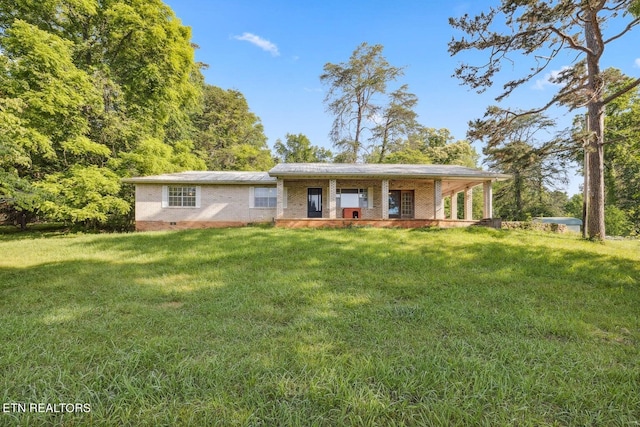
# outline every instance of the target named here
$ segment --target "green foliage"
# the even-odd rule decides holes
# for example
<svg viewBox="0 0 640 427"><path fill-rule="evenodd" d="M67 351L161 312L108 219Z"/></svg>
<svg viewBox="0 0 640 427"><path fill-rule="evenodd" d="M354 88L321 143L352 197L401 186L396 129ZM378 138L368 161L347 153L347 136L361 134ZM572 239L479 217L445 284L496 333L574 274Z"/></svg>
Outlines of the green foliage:
<svg viewBox="0 0 640 427"><path fill-rule="evenodd" d="M605 211L605 219L608 235L613 236L629 236L634 229L634 224L630 220L626 212L615 206L606 206Z"/></svg>
<svg viewBox="0 0 640 427"><path fill-rule="evenodd" d="M195 63L190 31L161 0L42 0L0 0L0 165L2 172L0 195L14 212L20 211L52 220L62 220L92 225L128 221L131 199L130 191L108 185L118 177L210 168L223 169L267 169L273 164L259 120L250 113L245 100L240 93L217 93L223 100L215 105L201 92L214 90L204 85L199 63ZM105 184L104 195L90 182ZM102 194L104 201L96 202L90 194ZM67 192L58 183L64 182L70 187Z"/></svg>
<svg viewBox="0 0 640 427"><path fill-rule="evenodd" d="M486 157L485 161L492 169L512 175L512 179L498 185L495 192L495 210L502 219L521 221L529 217L562 215L567 200L567 194L553 190L558 183L566 182L566 164L569 160L568 150L563 146L564 142L550 134L550 130L556 123L539 113L516 118L502 126L499 131L486 134L482 124L475 123L470 129L469 135L487 143L483 151Z"/></svg>
<svg viewBox="0 0 640 427"><path fill-rule="evenodd" d="M430 164L434 163L430 157L422 151L416 148L403 147L397 151L394 151L384 156L383 163L395 164ZM374 152L373 154L376 158L379 156L378 152Z"/></svg>
<svg viewBox="0 0 640 427"><path fill-rule="evenodd" d="M275 143L274 148L278 156L278 160L285 163L297 163L330 162L332 159L332 152L324 148L312 145L309 139L304 134L287 134L284 144L279 138Z"/></svg>
<svg viewBox="0 0 640 427"><path fill-rule="evenodd" d="M77 165L72 167L65 173L55 173L47 176L45 180L38 183L38 187L43 189L48 194L48 199L40 205L40 210L50 218L59 221L74 223L79 223L92 227L108 222L110 217L124 215L129 212L130 208L129 204L117 196L120 190L120 177L109 169L92 166L84 167Z"/></svg>
<svg viewBox="0 0 640 427"><path fill-rule="evenodd" d="M604 148L605 166L604 176L606 192L606 201L608 209L615 207L624 212L633 229L640 233L640 90L636 89L624 94L613 101L607 106L607 114L605 119L607 144ZM608 70L610 74L618 78L611 78L618 84L611 84L609 89L612 93L632 81L617 70ZM605 222L610 223L607 219L607 212L605 209ZM619 233L621 229L617 227L615 232ZM607 234L614 234L608 230Z"/></svg>
<svg viewBox="0 0 640 427"><path fill-rule="evenodd" d="M440 129L428 128L416 125L406 140L399 142L388 147L388 152L383 159L383 163L434 164L460 165L473 168L477 166L478 154L468 141L460 140L456 141L448 129ZM373 152L372 158L380 156L380 150Z"/></svg>
<svg viewBox="0 0 640 427"><path fill-rule="evenodd" d="M274 163L266 143L267 139L265 135L259 118L251 112L244 96L238 90L225 90L216 86L204 85L202 110L193 116L193 121L196 131L194 141L195 147L205 161L207 167L211 170L269 170Z"/></svg>
<svg viewBox="0 0 640 427"><path fill-rule="evenodd" d="M31 133L36 132L51 140L51 148L60 151L60 144L84 134L88 129L89 123L83 110L100 109L98 93L94 88L87 73L77 68L73 62L73 43L20 20L16 20L1 40L4 53L8 60L2 77L0 90L10 98L19 100L21 107L18 116L24 125L30 128Z"/></svg>
<svg viewBox="0 0 640 427"><path fill-rule="evenodd" d="M583 202L584 198L582 193L574 195L569 199L565 205L564 210L567 216L582 219L583 215Z"/></svg>

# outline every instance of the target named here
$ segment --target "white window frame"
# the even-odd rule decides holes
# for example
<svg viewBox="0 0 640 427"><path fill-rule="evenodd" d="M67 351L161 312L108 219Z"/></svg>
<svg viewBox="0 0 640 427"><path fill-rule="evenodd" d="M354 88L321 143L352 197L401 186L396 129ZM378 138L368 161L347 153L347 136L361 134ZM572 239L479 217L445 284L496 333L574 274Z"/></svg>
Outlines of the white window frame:
<svg viewBox="0 0 640 427"><path fill-rule="evenodd" d="M249 207L252 209L276 209L278 200L277 199L277 187L250 187L249 196ZM267 189L275 191L275 202L274 206L256 206L256 189ZM287 206L287 197L288 195L287 188L283 188L283 207L286 208Z"/></svg>
<svg viewBox="0 0 640 427"><path fill-rule="evenodd" d="M173 184L169 185L163 185L162 190L162 208L177 209L197 209L201 207L201 187L193 185L185 184ZM195 188L195 206L185 206L179 205L169 206L169 188L172 187Z"/></svg>
<svg viewBox="0 0 640 427"><path fill-rule="evenodd" d="M341 203L342 195L342 190L348 190L352 191L357 190L357 194L359 199L366 198L366 205L354 207L354 208L369 209L373 209L373 188L369 187L370 188L342 188L336 189L336 207L340 209L344 208ZM350 194L355 194L354 192Z"/></svg>

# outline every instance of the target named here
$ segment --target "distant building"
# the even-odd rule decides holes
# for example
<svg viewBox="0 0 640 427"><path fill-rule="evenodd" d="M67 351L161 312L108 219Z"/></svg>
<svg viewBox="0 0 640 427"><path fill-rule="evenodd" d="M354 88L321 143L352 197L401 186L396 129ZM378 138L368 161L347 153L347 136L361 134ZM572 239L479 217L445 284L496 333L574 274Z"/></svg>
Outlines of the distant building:
<svg viewBox="0 0 640 427"><path fill-rule="evenodd" d="M581 219L570 217L537 217L532 220L535 222L554 224L561 224L565 225L568 231L576 232L580 233L583 223Z"/></svg>

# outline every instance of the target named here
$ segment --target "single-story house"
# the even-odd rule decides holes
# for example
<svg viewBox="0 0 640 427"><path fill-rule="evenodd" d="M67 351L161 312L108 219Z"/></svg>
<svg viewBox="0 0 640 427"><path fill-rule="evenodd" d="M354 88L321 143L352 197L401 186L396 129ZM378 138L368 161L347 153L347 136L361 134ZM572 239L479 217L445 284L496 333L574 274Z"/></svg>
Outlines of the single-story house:
<svg viewBox="0 0 640 427"><path fill-rule="evenodd" d="M135 217L137 230L175 229L238 226L254 223L273 222L277 226L343 226L356 223L362 225L408 227L417 227L431 225L446 227L471 225L479 222L472 220L472 187L482 186L484 197L484 219L492 219L492 183L510 176L460 166L446 165L292 163L280 163L268 172L229 172L195 171L124 179L123 181L135 185ZM462 219L457 218L458 193L464 193L464 214ZM449 197L452 208L449 218L445 218L444 199Z"/></svg>

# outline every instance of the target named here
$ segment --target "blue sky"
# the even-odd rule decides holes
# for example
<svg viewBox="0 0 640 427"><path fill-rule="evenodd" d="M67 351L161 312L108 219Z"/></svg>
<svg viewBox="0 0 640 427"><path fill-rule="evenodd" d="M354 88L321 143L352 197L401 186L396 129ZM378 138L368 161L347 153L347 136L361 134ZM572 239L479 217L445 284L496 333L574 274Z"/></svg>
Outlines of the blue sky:
<svg viewBox="0 0 640 427"><path fill-rule="evenodd" d="M183 24L192 28L192 41L198 45L196 60L210 65L204 72L207 83L227 89L236 89L244 94L252 111L260 117L270 146L279 138L284 140L286 133L303 133L316 145L332 148L328 136L333 118L325 109L323 101L326 89L319 80L324 64L345 62L361 42L384 45L383 54L392 66L405 67L405 74L390 89L406 83L420 101L416 109L421 125L436 128L448 128L456 139L464 139L469 121L482 116L487 106L493 104L498 91L492 89L480 95L460 85L458 80L451 77L457 64L464 61L479 64L487 56L467 51L452 58L446 51L451 38L461 36L448 25L448 18L466 13L476 14L486 9L496 1L368 0L333 0L311 1L287 0L165 0ZM640 29L619 41L603 60L604 67L614 66L633 76L640 75ZM542 79L524 85L503 104L522 107L543 105L554 94L555 88ZM519 75L526 61L516 61L511 70L508 66L504 71L504 80ZM567 125L575 113L554 112L560 123ZM569 64L573 58L561 58L550 71ZM574 193L581 178L574 178L568 190Z"/></svg>

